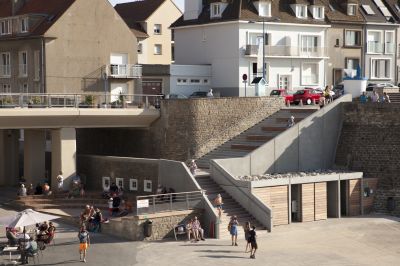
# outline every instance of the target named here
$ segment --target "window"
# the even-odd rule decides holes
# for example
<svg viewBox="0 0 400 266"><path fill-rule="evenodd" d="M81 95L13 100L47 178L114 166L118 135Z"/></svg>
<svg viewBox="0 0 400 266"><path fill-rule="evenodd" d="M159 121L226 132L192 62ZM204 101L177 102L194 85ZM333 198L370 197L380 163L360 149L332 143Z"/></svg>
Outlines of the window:
<svg viewBox="0 0 400 266"><path fill-rule="evenodd" d="M382 36L382 32L380 31L368 31L367 36L367 52L370 53L382 53L383 51Z"/></svg>
<svg viewBox="0 0 400 266"><path fill-rule="evenodd" d="M110 177L102 177L102 187L104 191L109 191L110 187Z"/></svg>
<svg viewBox="0 0 400 266"><path fill-rule="evenodd" d="M187 84L187 79L183 78L178 78L177 81L177 85L183 85Z"/></svg>
<svg viewBox="0 0 400 266"><path fill-rule="evenodd" d="M10 53L6 52L8 53L1 53L0 56L0 76L3 77L9 77L11 76Z"/></svg>
<svg viewBox="0 0 400 266"><path fill-rule="evenodd" d="M313 13L314 19L324 19L324 7L320 6L314 6L313 9Z"/></svg>
<svg viewBox="0 0 400 266"><path fill-rule="evenodd" d="M142 54L143 51L142 48L143 50L142 43L138 43L137 48L137 52L138 54Z"/></svg>
<svg viewBox="0 0 400 266"><path fill-rule="evenodd" d="M20 93L28 93L28 85L29 84L25 83L21 85L20 86Z"/></svg>
<svg viewBox="0 0 400 266"><path fill-rule="evenodd" d="M335 47L339 47L340 45L340 39L336 39Z"/></svg>
<svg viewBox="0 0 400 266"><path fill-rule="evenodd" d="M360 61L358 58L346 58L345 67L347 69L352 69L356 70L359 65Z"/></svg>
<svg viewBox="0 0 400 266"><path fill-rule="evenodd" d="M209 84L209 79L203 79L203 84Z"/></svg>
<svg viewBox="0 0 400 266"><path fill-rule="evenodd" d="M201 80L200 82L200 79L191 79L190 82L192 84L200 84Z"/></svg>
<svg viewBox="0 0 400 266"><path fill-rule="evenodd" d="M138 180L136 179L130 179L129 183L129 187L130 191L137 191L138 189Z"/></svg>
<svg viewBox="0 0 400 266"><path fill-rule="evenodd" d="M116 185L117 185L120 190L121 188L124 189L124 178L117 178L115 179L116 181Z"/></svg>
<svg viewBox="0 0 400 266"><path fill-rule="evenodd" d="M301 37L301 53L302 55L315 56L317 55L318 47L318 36L308 36L304 35L302 36Z"/></svg>
<svg viewBox="0 0 400 266"><path fill-rule="evenodd" d="M34 53L34 80L36 81L40 80L40 52L39 50L35 50Z"/></svg>
<svg viewBox="0 0 400 266"><path fill-rule="evenodd" d="M152 181L150 180L144 180L144 191L147 192L152 192Z"/></svg>
<svg viewBox="0 0 400 266"><path fill-rule="evenodd" d="M346 30L345 33L345 46L361 46L361 31L353 30Z"/></svg>
<svg viewBox="0 0 400 266"><path fill-rule="evenodd" d="M0 23L0 35L6 35L11 34L11 20L2 20Z"/></svg>
<svg viewBox="0 0 400 266"><path fill-rule="evenodd" d="M154 47L154 54L157 55L161 55L162 53L162 45L160 44L155 44Z"/></svg>
<svg viewBox="0 0 400 266"><path fill-rule="evenodd" d="M162 30L162 25L160 24L154 24L154 34L160 35Z"/></svg>
<svg viewBox="0 0 400 266"><path fill-rule="evenodd" d="M28 19L26 16L24 19L23 17L20 21L20 27L21 27L20 29L21 33L25 33L28 32Z"/></svg>
<svg viewBox="0 0 400 266"><path fill-rule="evenodd" d="M251 75L248 81L250 85L253 80L253 79L257 77L262 77L263 75L262 63L260 67L257 63L251 63ZM268 85L269 83L269 63L265 63L264 70L265 68L265 80Z"/></svg>
<svg viewBox="0 0 400 266"><path fill-rule="evenodd" d="M364 10L367 15L375 15L375 12L371 9L370 5L362 5L363 10Z"/></svg>
<svg viewBox="0 0 400 266"><path fill-rule="evenodd" d="M301 18L306 18L307 16L307 6L305 5L296 5L296 17Z"/></svg>
<svg viewBox="0 0 400 266"><path fill-rule="evenodd" d="M271 17L271 2L263 2L259 1L257 6L256 7L258 10L259 16L266 17Z"/></svg>
<svg viewBox="0 0 400 266"><path fill-rule="evenodd" d="M211 18L216 17L221 17L221 5L218 3L212 3L210 7L211 17Z"/></svg>
<svg viewBox="0 0 400 266"><path fill-rule="evenodd" d="M357 5L355 4L348 4L347 7L347 13L349 16L353 16L357 14L356 13Z"/></svg>
<svg viewBox="0 0 400 266"><path fill-rule="evenodd" d="M394 42L395 36L394 31L386 31L385 34L385 53L388 54L394 54L395 50L395 40Z"/></svg>
<svg viewBox="0 0 400 266"><path fill-rule="evenodd" d="M318 63L303 63L302 68L302 75L301 77L302 85L317 85L319 81L318 75L319 65Z"/></svg>
<svg viewBox="0 0 400 266"><path fill-rule="evenodd" d="M11 85L9 84L3 84L2 89L3 89L3 93L11 93Z"/></svg>
<svg viewBox="0 0 400 266"><path fill-rule="evenodd" d="M19 52L19 76L24 77L26 77L28 75L27 70L27 52L25 51L21 51L23 52Z"/></svg>
<svg viewBox="0 0 400 266"><path fill-rule="evenodd" d="M373 79L390 79L391 77L391 60L389 59L371 59L371 65L370 78Z"/></svg>

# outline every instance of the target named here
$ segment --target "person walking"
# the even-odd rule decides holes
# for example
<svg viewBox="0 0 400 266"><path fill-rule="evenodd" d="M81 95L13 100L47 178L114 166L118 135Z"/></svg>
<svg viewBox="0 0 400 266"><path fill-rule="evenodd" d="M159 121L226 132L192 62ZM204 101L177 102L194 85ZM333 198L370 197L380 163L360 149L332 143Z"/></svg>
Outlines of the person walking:
<svg viewBox="0 0 400 266"><path fill-rule="evenodd" d="M221 221L222 210L222 206L223 202L222 203L222 198L221 194L218 194L216 198L214 199L214 203L217 209L218 213L219 221Z"/></svg>
<svg viewBox="0 0 400 266"><path fill-rule="evenodd" d="M256 236L255 227L253 224L252 229L249 233L249 241L251 245L250 258L255 259L255 255L256 251L258 248L258 246L256 240Z"/></svg>
<svg viewBox="0 0 400 266"><path fill-rule="evenodd" d="M249 252L251 252L249 237L250 236L249 233L251 229L250 224L250 223L248 220L245 224L244 229L244 233L245 239L247 244L246 245L245 252L246 254L249 247Z"/></svg>
<svg viewBox="0 0 400 266"><path fill-rule="evenodd" d="M80 243L79 247L80 261L82 262L86 262L86 258L87 250L90 244L90 239L88 231L86 230L84 226L81 226L80 230L78 234L78 238Z"/></svg>
<svg viewBox="0 0 400 266"><path fill-rule="evenodd" d="M229 222L228 228L230 232L232 241L232 246L238 246L237 241L238 229L239 223L235 214L231 219L230 224Z"/></svg>

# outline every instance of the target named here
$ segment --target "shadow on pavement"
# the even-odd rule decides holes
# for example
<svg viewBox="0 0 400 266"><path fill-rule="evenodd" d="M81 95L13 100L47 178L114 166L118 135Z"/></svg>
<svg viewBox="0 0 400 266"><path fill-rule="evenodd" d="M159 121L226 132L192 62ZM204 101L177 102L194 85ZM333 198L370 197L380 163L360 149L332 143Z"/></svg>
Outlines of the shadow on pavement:
<svg viewBox="0 0 400 266"><path fill-rule="evenodd" d="M66 261L56 262L48 264L39 264L42 266L60 265L63 265L73 263L78 263L81 261L77 260L68 260Z"/></svg>
<svg viewBox="0 0 400 266"><path fill-rule="evenodd" d="M224 259L246 259L247 261L248 257L231 256L221 255L206 255L204 256L200 256L203 257L209 258Z"/></svg>
<svg viewBox="0 0 400 266"><path fill-rule="evenodd" d="M244 254L244 252L243 251L239 251L225 250L196 250L195 252L213 253L240 253Z"/></svg>

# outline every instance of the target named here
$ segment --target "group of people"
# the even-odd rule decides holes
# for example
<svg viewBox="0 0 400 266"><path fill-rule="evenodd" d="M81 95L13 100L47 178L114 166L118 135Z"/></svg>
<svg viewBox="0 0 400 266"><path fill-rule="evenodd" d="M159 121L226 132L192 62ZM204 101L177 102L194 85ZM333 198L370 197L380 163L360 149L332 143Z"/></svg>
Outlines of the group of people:
<svg viewBox="0 0 400 266"><path fill-rule="evenodd" d="M249 248L250 256L250 258L255 259L255 254L258 247L256 239L256 230L255 232L256 227L250 225L250 222L246 222L243 228L244 230L244 234L246 242L245 254L246 253L247 253ZM230 221L228 225L228 230L230 233L232 241L232 246L238 246L237 241L239 223L236 216L232 216Z"/></svg>
<svg viewBox="0 0 400 266"><path fill-rule="evenodd" d="M365 103L370 101L376 103L391 103L389 95L385 92L381 95L380 96L376 90L371 97L371 99L367 96L365 92L363 92L359 99L361 103Z"/></svg>
<svg viewBox="0 0 400 266"><path fill-rule="evenodd" d="M186 225L186 230L188 238L188 241L191 241L191 235L192 237L192 242L196 242L201 240L204 241L205 241L204 234L204 230L201 226L200 222L197 217L196 215L194 218L189 220Z"/></svg>
<svg viewBox="0 0 400 266"><path fill-rule="evenodd" d="M42 184L38 183L36 187L34 189L33 184L30 184L27 188L24 183L21 184L18 190L17 195L23 197L29 195L44 195L48 196L52 194L52 192L48 183L46 182Z"/></svg>
<svg viewBox="0 0 400 266"><path fill-rule="evenodd" d="M99 208L94 208L94 206L86 205L83 211L81 212L80 217L80 226L83 226L92 232L101 232L101 224L107 222L108 220L103 218L103 216Z"/></svg>

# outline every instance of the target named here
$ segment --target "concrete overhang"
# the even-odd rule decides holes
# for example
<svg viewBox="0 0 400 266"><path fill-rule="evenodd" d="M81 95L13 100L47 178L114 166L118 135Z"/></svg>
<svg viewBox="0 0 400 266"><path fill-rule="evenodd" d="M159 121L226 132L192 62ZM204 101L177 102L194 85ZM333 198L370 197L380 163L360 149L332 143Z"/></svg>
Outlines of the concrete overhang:
<svg viewBox="0 0 400 266"><path fill-rule="evenodd" d="M156 109L108 109L74 108L14 108L10 109L0 109L0 129L18 129L41 128L129 128L148 128L154 121L160 117L160 111Z"/></svg>

